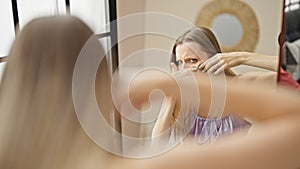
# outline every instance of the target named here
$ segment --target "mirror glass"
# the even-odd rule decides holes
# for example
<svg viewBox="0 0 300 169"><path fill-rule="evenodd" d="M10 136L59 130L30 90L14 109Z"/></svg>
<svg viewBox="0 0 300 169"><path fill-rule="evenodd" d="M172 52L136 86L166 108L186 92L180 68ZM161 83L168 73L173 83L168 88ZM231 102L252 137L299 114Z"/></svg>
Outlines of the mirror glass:
<svg viewBox="0 0 300 169"><path fill-rule="evenodd" d="M243 35L243 28L241 24L241 23L237 17L231 14L227 13L222 13L214 18L212 24L212 29L218 38L219 41L222 45L227 47L236 45L239 42Z"/></svg>
<svg viewBox="0 0 300 169"><path fill-rule="evenodd" d="M279 53L278 36L281 31L282 13L282 0L263 1L243 0L205 0L201 1L197 0L165 0L160 2L148 0L144 1L136 0L134 6L119 0L118 12L119 16L135 16L139 12L146 12L149 14L136 19L123 25L117 24L121 31L127 30L125 26L133 25L133 27L139 30L143 34L135 34L121 42L119 50L121 58L120 60L128 56L137 56L142 61L136 65L149 66L158 65L162 67L165 66L168 71L170 68L170 58L173 45L176 39L193 26L202 26L210 28L216 35L223 52L228 52L237 51L235 52L245 51L274 56L275 62L277 61ZM122 130L131 131L138 131L130 133L130 136L135 136L146 137L151 136L151 132L155 121L149 123L145 123L136 127L134 123L122 120ZM237 74L244 74L252 71L261 72L272 73L272 85L276 85L276 70L268 70L246 65L235 66L233 71ZM134 32L132 27L129 28L130 32ZM159 56L159 59L155 59L154 56ZM273 66L278 67L276 62Z"/></svg>

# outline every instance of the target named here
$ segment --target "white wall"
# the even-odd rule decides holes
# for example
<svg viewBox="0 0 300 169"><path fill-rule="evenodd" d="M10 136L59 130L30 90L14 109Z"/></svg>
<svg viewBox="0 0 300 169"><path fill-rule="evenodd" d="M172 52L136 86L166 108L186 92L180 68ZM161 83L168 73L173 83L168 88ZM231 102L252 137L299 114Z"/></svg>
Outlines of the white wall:
<svg viewBox="0 0 300 169"><path fill-rule="evenodd" d="M259 23L260 35L258 43L255 52L265 53L268 54L277 55L279 50L278 49L278 43L277 39L280 31L281 31L282 9L282 0L266 0L262 1L252 0L242 0L246 3L251 7L256 14ZM200 10L206 3L212 0L184 0L186 1L178 0L166 0L162 1L152 0L146 0L146 7L145 12L162 12L172 14L184 18L194 24L198 16ZM149 37L146 42L146 47L153 45L155 43L161 43L156 41L152 41Z"/></svg>
<svg viewBox="0 0 300 169"><path fill-rule="evenodd" d="M273 55L279 55L279 49L278 38L280 31L281 33L282 16L282 12L283 4L282 0L266 0L262 1L252 0L245 0L245 2L249 4L252 8L256 14L258 19L260 32L260 37L255 51L259 53L263 53Z"/></svg>
<svg viewBox="0 0 300 169"><path fill-rule="evenodd" d="M121 62L124 59L129 55L137 51L145 49L144 48L144 44L145 40L144 36L143 36L135 35L137 36L132 36L119 42L118 46L119 48L119 58ZM125 0L127 1L121 0L117 0L117 19L121 19L129 15L134 15L132 14L140 13L145 11L145 4L144 0ZM119 35L117 36L121 37L122 31L125 31L131 27L139 26L143 27L140 29L144 29L144 24L145 20L143 18L139 18L135 23L126 23L118 21L118 27Z"/></svg>

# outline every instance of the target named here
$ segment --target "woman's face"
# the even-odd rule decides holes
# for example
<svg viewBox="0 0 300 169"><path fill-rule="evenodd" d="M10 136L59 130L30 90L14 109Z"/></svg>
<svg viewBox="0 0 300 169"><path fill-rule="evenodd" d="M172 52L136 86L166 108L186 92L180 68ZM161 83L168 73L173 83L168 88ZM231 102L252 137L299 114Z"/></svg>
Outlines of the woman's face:
<svg viewBox="0 0 300 169"><path fill-rule="evenodd" d="M176 49L176 59L180 64L184 64L182 66L185 68L195 68L199 66L202 63L209 58L208 54L206 52L201 49L200 45L194 42L184 42L184 43L177 46Z"/></svg>

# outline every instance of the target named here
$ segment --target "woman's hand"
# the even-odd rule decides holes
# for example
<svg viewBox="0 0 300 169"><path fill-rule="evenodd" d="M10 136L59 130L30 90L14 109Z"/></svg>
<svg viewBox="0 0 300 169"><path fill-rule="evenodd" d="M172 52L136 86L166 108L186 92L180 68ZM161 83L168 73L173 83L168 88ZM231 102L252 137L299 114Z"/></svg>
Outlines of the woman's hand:
<svg viewBox="0 0 300 169"><path fill-rule="evenodd" d="M222 71L227 70L233 67L241 65L246 65L264 69L272 71L277 72L278 62L278 57L276 56L260 54L247 52L232 52L228 53L219 53L212 57L208 59L200 65L199 65L198 69L205 73L207 72L209 73L220 74Z"/></svg>
<svg viewBox="0 0 300 169"><path fill-rule="evenodd" d="M219 74L225 70L242 64L247 60L247 52L232 52L228 53L219 53L208 59L200 65L198 69L205 73L210 73Z"/></svg>

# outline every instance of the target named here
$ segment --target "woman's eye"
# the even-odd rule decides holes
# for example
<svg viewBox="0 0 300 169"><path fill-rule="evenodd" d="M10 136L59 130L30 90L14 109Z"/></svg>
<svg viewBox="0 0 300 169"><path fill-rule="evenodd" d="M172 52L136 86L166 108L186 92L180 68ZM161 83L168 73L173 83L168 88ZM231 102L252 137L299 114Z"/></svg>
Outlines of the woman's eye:
<svg viewBox="0 0 300 169"><path fill-rule="evenodd" d="M195 63L199 61L196 59L189 59L190 64L191 63Z"/></svg>

